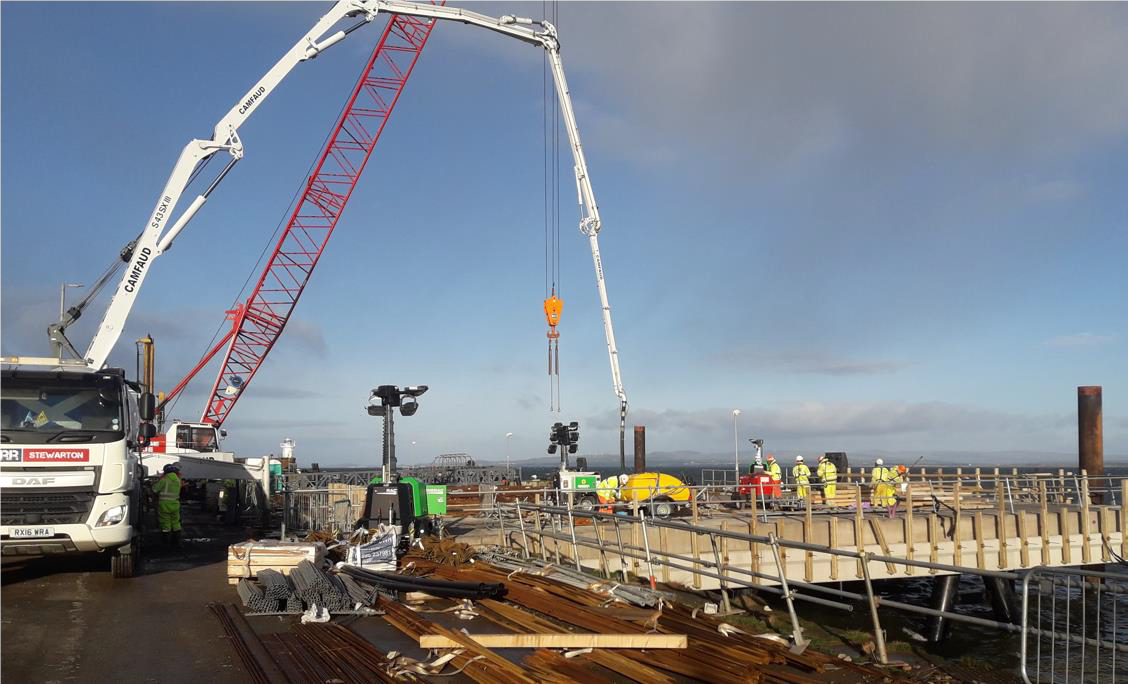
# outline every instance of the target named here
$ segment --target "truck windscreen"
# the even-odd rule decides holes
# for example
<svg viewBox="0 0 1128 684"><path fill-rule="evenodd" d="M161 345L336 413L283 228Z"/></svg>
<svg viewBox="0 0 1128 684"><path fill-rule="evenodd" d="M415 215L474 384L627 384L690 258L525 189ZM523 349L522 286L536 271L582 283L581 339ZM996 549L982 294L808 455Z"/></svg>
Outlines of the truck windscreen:
<svg viewBox="0 0 1128 684"><path fill-rule="evenodd" d="M109 441L120 439L124 429L122 421L122 401L120 385L100 378L91 378L90 382L50 378L17 378L5 377L0 390L0 428L5 434L5 441L38 442L56 441L69 433L71 437L62 441L72 441L80 436L74 433L91 433L85 441Z"/></svg>

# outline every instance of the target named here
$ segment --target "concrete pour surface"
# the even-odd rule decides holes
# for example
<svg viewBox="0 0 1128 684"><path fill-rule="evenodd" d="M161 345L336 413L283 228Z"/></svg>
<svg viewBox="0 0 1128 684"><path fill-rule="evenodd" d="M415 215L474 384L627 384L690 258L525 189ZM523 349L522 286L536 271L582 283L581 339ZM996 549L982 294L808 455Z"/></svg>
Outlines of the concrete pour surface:
<svg viewBox="0 0 1128 684"><path fill-rule="evenodd" d="M42 558L4 561L0 575L0 635L3 656L0 660L0 678L7 682L206 682L213 684L244 682L248 679L217 619L207 607L210 602L239 602L238 595L226 581L226 545L249 538L249 530L220 526L190 507L186 509L183 547L180 551L160 549L159 538L147 537L142 573L131 579L114 579L109 575L109 556Z"/></svg>

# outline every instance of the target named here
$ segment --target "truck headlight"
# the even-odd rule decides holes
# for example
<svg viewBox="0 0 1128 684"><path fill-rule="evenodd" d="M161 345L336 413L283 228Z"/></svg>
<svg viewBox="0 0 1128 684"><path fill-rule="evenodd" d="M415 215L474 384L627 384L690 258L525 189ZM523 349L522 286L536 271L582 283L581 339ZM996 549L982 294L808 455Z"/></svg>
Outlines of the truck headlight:
<svg viewBox="0 0 1128 684"><path fill-rule="evenodd" d="M101 527L115 525L125 520L128 514L128 504L111 507L103 512L96 523L96 527Z"/></svg>

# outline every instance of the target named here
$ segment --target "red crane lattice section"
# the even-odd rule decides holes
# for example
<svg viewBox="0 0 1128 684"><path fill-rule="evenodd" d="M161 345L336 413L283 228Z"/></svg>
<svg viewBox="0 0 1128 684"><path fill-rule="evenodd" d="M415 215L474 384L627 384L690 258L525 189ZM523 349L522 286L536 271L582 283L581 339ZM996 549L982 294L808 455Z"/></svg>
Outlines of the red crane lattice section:
<svg viewBox="0 0 1128 684"><path fill-rule="evenodd" d="M396 15L390 19L305 187L304 192L248 300L229 314L234 320L229 345L201 420L221 426L283 331L362 172L434 26L434 20Z"/></svg>

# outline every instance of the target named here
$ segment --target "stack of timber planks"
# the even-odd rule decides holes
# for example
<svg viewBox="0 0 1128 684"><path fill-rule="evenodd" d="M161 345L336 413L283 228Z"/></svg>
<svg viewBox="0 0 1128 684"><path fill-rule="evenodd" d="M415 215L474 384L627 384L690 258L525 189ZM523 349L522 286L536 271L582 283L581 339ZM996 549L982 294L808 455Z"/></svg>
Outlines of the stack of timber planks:
<svg viewBox="0 0 1128 684"><path fill-rule="evenodd" d="M260 570L269 569L288 575L294 567L304 560L311 562L317 567L321 566L325 558L326 548L322 542L249 541L231 545L228 549L227 570L228 584L234 585L244 578L255 578Z"/></svg>

